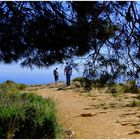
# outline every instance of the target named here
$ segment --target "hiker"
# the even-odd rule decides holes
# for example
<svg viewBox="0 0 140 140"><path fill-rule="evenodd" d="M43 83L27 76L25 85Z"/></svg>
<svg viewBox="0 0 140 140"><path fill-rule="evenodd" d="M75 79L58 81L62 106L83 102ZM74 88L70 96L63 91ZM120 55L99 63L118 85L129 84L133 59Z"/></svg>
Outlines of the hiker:
<svg viewBox="0 0 140 140"><path fill-rule="evenodd" d="M72 67L68 64L70 63L66 62L66 65L64 69L64 75L66 75L66 85L69 86L70 86L70 80L72 73Z"/></svg>
<svg viewBox="0 0 140 140"><path fill-rule="evenodd" d="M54 68L53 75L54 73L55 84L58 80L59 74L58 72L58 68L57 68L55 70Z"/></svg>

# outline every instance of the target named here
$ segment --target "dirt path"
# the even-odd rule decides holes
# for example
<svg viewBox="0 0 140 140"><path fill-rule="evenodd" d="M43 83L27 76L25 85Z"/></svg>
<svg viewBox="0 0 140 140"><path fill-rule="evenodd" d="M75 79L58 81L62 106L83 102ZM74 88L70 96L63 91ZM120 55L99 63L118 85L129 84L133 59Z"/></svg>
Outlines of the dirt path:
<svg viewBox="0 0 140 140"><path fill-rule="evenodd" d="M91 94L86 96L85 94L74 93L72 89L65 89L60 88L60 86L57 87L52 85L47 85L49 86L44 86L40 87L36 90L38 94L46 98L46 97L50 97L54 98L57 104L59 116L59 120L64 127L65 133L69 133L63 137L67 139L69 134L70 138L80 138L84 139L89 138L96 139L100 138L101 139L106 139L127 138L140 138L140 109L136 107L129 107L129 104L135 99L137 95L127 94L124 95L120 97L114 97L109 94L105 93L98 92L92 91Z"/></svg>

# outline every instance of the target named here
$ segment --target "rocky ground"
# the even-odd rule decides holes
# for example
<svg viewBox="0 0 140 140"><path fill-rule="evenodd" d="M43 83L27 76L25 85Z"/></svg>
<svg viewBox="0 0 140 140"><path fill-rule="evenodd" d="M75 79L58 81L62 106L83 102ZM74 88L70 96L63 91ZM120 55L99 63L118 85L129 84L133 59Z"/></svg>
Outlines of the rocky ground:
<svg viewBox="0 0 140 140"><path fill-rule="evenodd" d="M44 98L51 97L55 99L58 109L58 114L59 122L63 127L63 138L69 138L96 139L100 138L101 139L115 139L122 138L127 139L127 138L131 139L140 138L140 107L132 107L132 102L137 99L138 95L129 93L123 94L116 96L114 96L101 90L93 90L89 93L79 93L74 91L71 87L67 87L62 83L56 83L58 84L38 85L32 85L28 90L33 92L44 97Z"/></svg>

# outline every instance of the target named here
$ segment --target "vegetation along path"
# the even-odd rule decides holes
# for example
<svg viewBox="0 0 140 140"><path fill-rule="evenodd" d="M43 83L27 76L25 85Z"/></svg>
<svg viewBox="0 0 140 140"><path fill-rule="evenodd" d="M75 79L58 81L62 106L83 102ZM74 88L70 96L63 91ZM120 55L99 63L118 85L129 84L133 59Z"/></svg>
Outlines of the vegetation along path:
<svg viewBox="0 0 140 140"><path fill-rule="evenodd" d="M32 85L31 90L35 90L35 94L36 93L46 98L47 97L53 97L57 103L58 109L59 122L63 127L63 138L99 138L140 138L140 109L137 107L132 107L133 101L139 96L136 94L131 94L129 93L120 95L116 97L108 93L106 93L102 90L92 90L89 95L89 93L79 93L74 92L72 88L69 87L65 87L63 83L58 83L57 85L51 84L47 85L33 86Z"/></svg>

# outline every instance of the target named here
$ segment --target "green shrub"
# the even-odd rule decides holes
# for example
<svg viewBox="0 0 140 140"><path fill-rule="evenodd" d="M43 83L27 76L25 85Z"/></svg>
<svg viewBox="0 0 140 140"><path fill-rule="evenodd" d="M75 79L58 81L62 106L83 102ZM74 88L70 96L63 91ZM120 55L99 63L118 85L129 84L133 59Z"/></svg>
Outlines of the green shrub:
<svg viewBox="0 0 140 140"><path fill-rule="evenodd" d="M140 101L138 100L133 100L131 104L130 103L130 107L140 107Z"/></svg>
<svg viewBox="0 0 140 140"><path fill-rule="evenodd" d="M111 88L111 90L110 90L112 94L117 93L117 92L116 88Z"/></svg>
<svg viewBox="0 0 140 140"><path fill-rule="evenodd" d="M24 84L18 84L12 81L8 80L6 81L1 84L0 85L0 93L8 94L9 93L17 93L22 90L25 90L27 86Z"/></svg>
<svg viewBox="0 0 140 140"><path fill-rule="evenodd" d="M25 90L27 87L27 85L23 84L17 84L17 89L21 90Z"/></svg>
<svg viewBox="0 0 140 140"><path fill-rule="evenodd" d="M8 94L9 93L17 93L18 91L18 90L15 84L11 83L4 83L0 84L0 93Z"/></svg>
<svg viewBox="0 0 140 140"><path fill-rule="evenodd" d="M74 79L73 80L73 81L75 88L81 88L85 91L90 91L92 88L92 80L90 80L84 77L78 77Z"/></svg>
<svg viewBox="0 0 140 140"><path fill-rule="evenodd" d="M15 82L10 80L7 80L3 83L12 84L17 84Z"/></svg>
<svg viewBox="0 0 140 140"><path fill-rule="evenodd" d="M124 84L126 85L123 85L123 89L124 91L122 92L127 93L139 93L139 91L135 81L131 80L133 81L128 81Z"/></svg>
<svg viewBox="0 0 140 140"><path fill-rule="evenodd" d="M0 138L5 138L5 139L9 138L22 139L20 138L26 139L26 138L30 139L53 138L57 138L58 132L59 132L58 125L56 119L56 109L55 104L53 100L49 98L45 99L40 96L35 95L27 93L25 94L26 93L22 94L0 94L0 101L1 99L0 106Z"/></svg>
<svg viewBox="0 0 140 140"><path fill-rule="evenodd" d="M122 90L122 85L118 84L113 84L109 85L110 84L106 85L107 87L107 91L105 92L109 93L114 94L115 97L117 95L124 92ZM115 94L116 94L116 95L115 96Z"/></svg>
<svg viewBox="0 0 140 140"><path fill-rule="evenodd" d="M105 74L101 74L99 78L95 80L94 81L94 86L98 88L98 87L101 88L108 86L110 86L114 84L113 79L112 81L112 76L110 74L106 73Z"/></svg>
<svg viewBox="0 0 140 140"><path fill-rule="evenodd" d="M139 100L140 100L140 94L138 94L136 98Z"/></svg>
<svg viewBox="0 0 140 140"><path fill-rule="evenodd" d="M113 84L110 86L108 86L108 88L107 92L110 93L114 93L112 92L117 93L139 93L139 90L137 86L135 81L128 81L124 84Z"/></svg>

